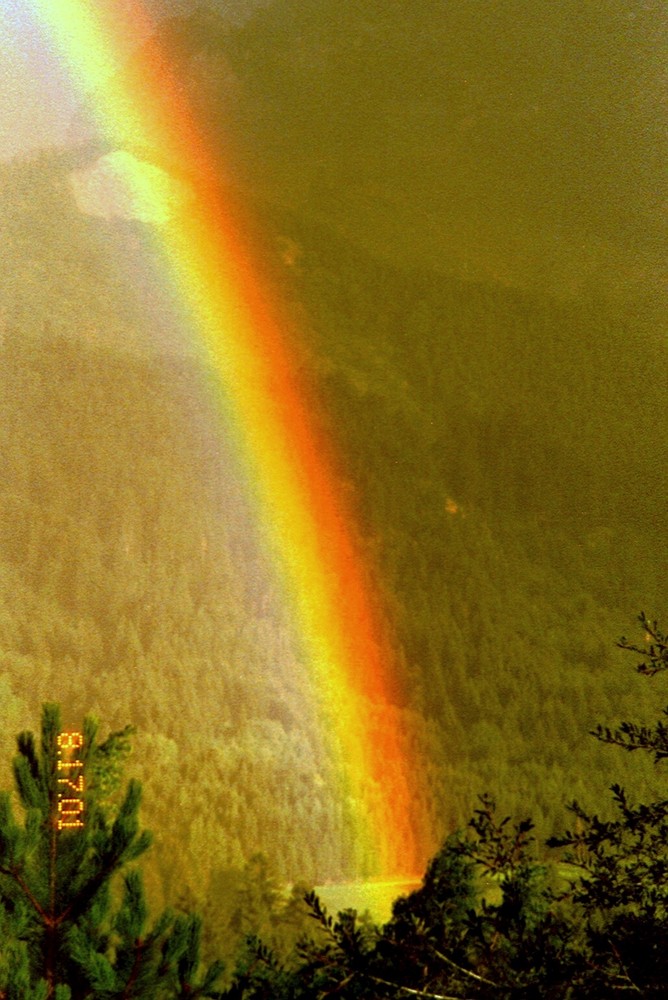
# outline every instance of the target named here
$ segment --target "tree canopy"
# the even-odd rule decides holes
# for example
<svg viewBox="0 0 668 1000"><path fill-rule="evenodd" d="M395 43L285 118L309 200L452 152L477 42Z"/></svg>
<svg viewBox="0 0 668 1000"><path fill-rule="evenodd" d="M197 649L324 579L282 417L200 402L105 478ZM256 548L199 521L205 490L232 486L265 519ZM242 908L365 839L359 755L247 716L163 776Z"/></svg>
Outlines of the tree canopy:
<svg viewBox="0 0 668 1000"><path fill-rule="evenodd" d="M547 859L537 843L531 818L515 821L499 815L491 796L483 795L466 831L449 837L428 867L420 888L395 902L391 919L382 927L370 927L350 909L332 919L314 894L307 898L323 938L302 944L299 964L287 979L285 970L270 976L271 962L265 954L263 969L244 996L258 998L307 998L340 995L367 1000L399 1000L409 996L435 1000L511 1000L515 998L563 998L664 997L668 980L668 800L638 802L618 784L611 788L615 814L606 820L574 801L570 806L575 825L548 843L558 854ZM592 733L602 743L651 754L659 765L666 756L666 731L663 718L653 726L623 720L614 730L600 724ZM640 617L646 640L640 646L622 639L619 646L642 656L638 671L649 678L668 671L668 637L645 614Z"/></svg>
<svg viewBox="0 0 668 1000"><path fill-rule="evenodd" d="M97 722L89 716L80 732L63 731L57 706L44 706L39 744L31 733L21 732L14 761L15 801L9 791L0 794L0 996L14 1000L210 997L231 1000L319 1000L336 995L356 1000L399 1000L411 996L434 1000L521 1000L666 996L668 968L668 798L643 801L619 784L612 785L611 811L603 817L576 800L569 807L573 824L541 846L531 817L515 820L499 811L490 795L482 794L466 829L449 836L431 861L419 888L395 901L391 918L381 926L350 908L330 917L316 894L295 886L289 895L274 878L268 860L257 856L236 881L219 882L206 907L212 923L227 903L231 916L223 931L236 941L227 973L221 961L202 962L206 930L199 915L167 911L150 920L138 862L151 842L139 823L140 786L133 780L124 787L121 775L130 735L128 727L99 740ZM666 756L666 707L655 724L625 719L613 727L600 723L591 733L602 744L651 757L660 769ZM618 645L641 659L636 669L647 680L668 674L668 638L654 621L641 614L644 640L638 644L622 639Z"/></svg>
<svg viewBox="0 0 668 1000"><path fill-rule="evenodd" d="M168 998L217 995L210 992L223 967L216 962L199 975L201 922L197 916L166 913L150 923L141 874L133 865L148 849L152 838L139 825L140 784L131 780L121 792L119 764L127 749L128 729L111 733L103 742L98 739L98 723L91 717L86 718L81 732L62 731L58 706L46 704L43 711L39 744L30 731L19 734L13 770L21 817L16 819L10 792L0 793L0 925L4 939L0 947L0 995L11 1000L82 1000L87 997L114 998Z"/></svg>

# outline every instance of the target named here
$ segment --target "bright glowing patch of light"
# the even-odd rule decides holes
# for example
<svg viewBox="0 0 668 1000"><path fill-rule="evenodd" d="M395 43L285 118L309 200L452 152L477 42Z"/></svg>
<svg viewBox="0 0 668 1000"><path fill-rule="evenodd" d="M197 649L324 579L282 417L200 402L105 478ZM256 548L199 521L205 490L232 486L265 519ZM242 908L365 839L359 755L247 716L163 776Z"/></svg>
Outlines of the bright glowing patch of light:
<svg viewBox="0 0 668 1000"><path fill-rule="evenodd" d="M78 207L83 213L108 219L114 218L133 219L156 225L164 225L180 210L190 196L187 187L175 179L166 171L123 150L118 150L101 157L91 167L71 173L71 181Z"/></svg>

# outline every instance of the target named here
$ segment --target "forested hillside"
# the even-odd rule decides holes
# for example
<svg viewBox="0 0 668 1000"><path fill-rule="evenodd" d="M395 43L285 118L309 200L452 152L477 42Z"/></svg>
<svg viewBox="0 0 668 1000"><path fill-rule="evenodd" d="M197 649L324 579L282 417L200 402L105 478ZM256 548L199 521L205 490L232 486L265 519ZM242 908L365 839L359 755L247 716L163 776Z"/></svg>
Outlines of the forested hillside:
<svg viewBox="0 0 668 1000"><path fill-rule="evenodd" d="M506 1000L519 996L562 998L624 997L631 991L647 997L663 997L666 983L666 880L665 831L668 801L637 801L638 787L611 786L612 817L608 820L575 801L568 807L575 824L538 849L530 817L502 817L490 795L481 795L466 828L450 835L428 864L420 886L394 900L391 917L381 924L351 906L331 916L315 893L295 884L289 893L278 885L265 858L255 856L238 872L221 873L208 887L205 925L188 890L157 918L149 913L141 864L153 840L139 821L141 783L122 781L129 745L127 727L101 739L98 721L87 715L79 731L63 731L58 705L44 704L39 742L30 730L19 734L13 764L15 789L0 792L0 988L10 997L77 1000L114 993L170 998L198 996L227 1000L311 1000L326 991L366 1000L389 1000L408 995ZM614 727L598 725L591 735L608 748L649 756L660 767L668 753L667 730L661 719L646 724L627 718ZM636 658L636 672L653 679L668 669L668 637L653 619L639 615L644 638L617 643ZM545 846L560 852L543 858Z"/></svg>
<svg viewBox="0 0 668 1000"><path fill-rule="evenodd" d="M477 792L489 788L509 810L531 802L541 835L557 829L573 790L586 802L591 776L604 789L607 765L584 735L594 719L617 719L639 701L620 671L609 639L627 627L632 609L664 604L666 550L661 511L666 440L655 420L666 379L657 331L603 303L556 301L383 265L328 233L280 213L266 216L275 292L302 338L301 360L321 402L321 420L340 451L341 484L360 513L359 546L380 566L389 633L409 679L407 702L396 706L393 723L428 773L430 801L412 803L431 849L468 816ZM9 324L2 354L2 662L7 735L33 716L40 701L56 697L74 722L91 708L116 725L138 725L136 766L146 785L146 821L159 832L156 873L167 896L186 880L195 894L261 849L285 878L324 879L374 870L339 799L337 763L326 756L308 698L309 680L277 595L271 592L202 365L195 358L147 357L109 347L105 324L114 297L98 302L84 277L72 292L81 320L50 325L50 299L35 298L31 328L47 327L40 337ZM41 245L25 253L46 269L54 247ZM44 190L66 190L53 163ZM149 324L133 331L134 343L152 339ZM89 219L79 237L83 257L94 222ZM89 327L102 331L91 345Z"/></svg>
<svg viewBox="0 0 668 1000"><path fill-rule="evenodd" d="M533 812L541 838L559 830L572 795L597 808L613 773L586 730L596 721L651 714L646 691L630 687L610 639L628 629L636 610L665 608L668 561L664 476L668 454L664 301L657 292L654 232L655 191L646 184L651 157L608 174L606 138L621 111L606 89L606 45L594 49L594 110L610 117L598 135L591 175L581 176L590 134L579 120L560 189L548 185L560 150L546 140L571 119L534 74L526 107L507 104L520 77L498 78L494 66L509 44L494 18L481 29L490 54L474 93L461 89L473 67L455 39L467 36L472 6L460 24L453 15L419 34L420 66L407 63L405 4L337 4L277 4L235 31L210 12L170 20L161 37L211 140L225 150L226 181L255 220L254 242L269 299L275 300L314 403L313 413L338 457L338 486L359 516L354 543L365 564L376 568L386 636L407 679L403 699L381 717L370 705L368 725L374 736L389 724L425 774L426 797L414 790L411 811L427 854L468 817L478 792L490 790L506 812ZM133 218L87 218L76 208L71 171L91 166L107 147L92 143L0 168L0 208L4 245L0 280L0 698L3 740L33 721L41 701L59 701L71 725L92 709L113 726L136 725L134 768L145 784L145 820L157 833L150 889L170 900L183 889L199 899L238 883L243 863L263 851L280 879L313 881L376 874L341 790L340 764L327 749L310 697L311 681L286 610L273 588L207 369L161 285L153 232ZM501 155L511 134L539 158L522 169L501 213L483 197L514 169ZM631 33L619 60L635 74L624 108L643 92L642 34ZM651 106L639 97L641 137L626 135L616 157L651 143ZM550 24L528 19L520 51L532 52ZM469 175L478 139L496 137L478 175ZM446 172L440 157L459 128L468 134ZM363 807L380 822L378 789L368 782ZM649 761L635 783L640 793L655 781ZM578 106L580 91L572 80L568 107ZM568 39L555 39L553 70ZM150 140L134 153L152 159ZM602 219L606 196L615 212Z"/></svg>

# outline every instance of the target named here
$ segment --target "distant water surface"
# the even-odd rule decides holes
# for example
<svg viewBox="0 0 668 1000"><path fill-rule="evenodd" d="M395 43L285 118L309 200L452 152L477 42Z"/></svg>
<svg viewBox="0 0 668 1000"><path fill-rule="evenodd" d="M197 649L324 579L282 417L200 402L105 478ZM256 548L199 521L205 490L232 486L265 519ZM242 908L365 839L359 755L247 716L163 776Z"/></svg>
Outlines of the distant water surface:
<svg viewBox="0 0 668 1000"><path fill-rule="evenodd" d="M421 883L414 881L389 881L349 882L317 886L315 891L330 914L334 915L345 909L355 909L360 914L368 911L376 923L385 923L391 916L394 900L415 890Z"/></svg>

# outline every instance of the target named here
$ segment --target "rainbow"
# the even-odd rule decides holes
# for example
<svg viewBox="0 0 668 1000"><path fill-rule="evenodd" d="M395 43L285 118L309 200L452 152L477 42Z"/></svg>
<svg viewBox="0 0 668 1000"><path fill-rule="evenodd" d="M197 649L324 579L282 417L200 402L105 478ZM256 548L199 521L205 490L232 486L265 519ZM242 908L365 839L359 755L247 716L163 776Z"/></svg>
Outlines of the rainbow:
<svg viewBox="0 0 668 1000"><path fill-rule="evenodd" d="M221 165L210 149L164 51L149 40L122 73L114 72L130 38L151 38L150 21L141 1L104 0L23 0L26 10L46 36L81 97L95 93L94 113L100 133L116 146L129 150L152 149L156 162L180 165L192 194L156 232L160 264L193 333L217 375L219 407L251 491L258 529L297 629L325 731L345 777L345 800L351 805L370 869L379 874L413 874L421 869L420 837L410 813L420 766L410 758L395 721L401 676L379 624L381 600L356 546L355 520L336 486L336 458L331 446L316 430L308 393L297 377L298 369L278 320L278 304L268 302L245 242L237 208L231 204Z"/></svg>

